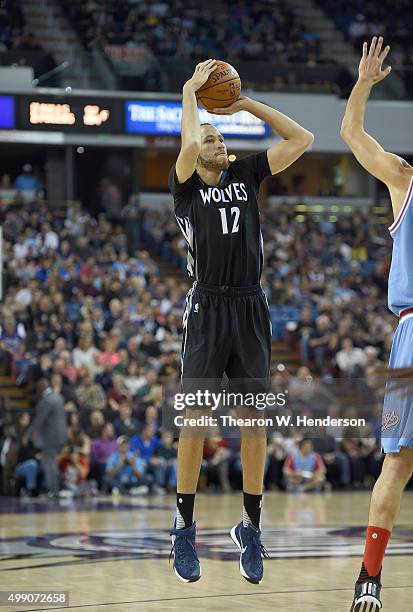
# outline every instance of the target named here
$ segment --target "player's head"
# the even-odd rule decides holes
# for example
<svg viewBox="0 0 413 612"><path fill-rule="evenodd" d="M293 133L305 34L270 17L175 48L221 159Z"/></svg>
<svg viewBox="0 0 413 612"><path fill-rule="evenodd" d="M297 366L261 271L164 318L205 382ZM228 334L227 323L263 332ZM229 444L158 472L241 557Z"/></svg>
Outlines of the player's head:
<svg viewBox="0 0 413 612"><path fill-rule="evenodd" d="M201 125L201 150L198 159L198 163L203 169L213 171L219 172L228 168L229 164L227 151L223 136L215 126L206 123Z"/></svg>

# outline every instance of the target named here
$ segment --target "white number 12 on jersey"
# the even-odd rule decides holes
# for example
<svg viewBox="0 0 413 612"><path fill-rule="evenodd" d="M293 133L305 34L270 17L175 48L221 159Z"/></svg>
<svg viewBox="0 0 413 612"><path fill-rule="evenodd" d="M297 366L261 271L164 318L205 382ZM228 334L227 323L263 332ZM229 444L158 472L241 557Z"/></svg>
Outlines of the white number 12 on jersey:
<svg viewBox="0 0 413 612"><path fill-rule="evenodd" d="M239 223L240 209L237 207L232 207L230 211L230 218L234 217L232 227L231 233L237 233L239 230ZM224 235L229 233L228 227L227 216L227 208L219 208L221 216L222 229Z"/></svg>

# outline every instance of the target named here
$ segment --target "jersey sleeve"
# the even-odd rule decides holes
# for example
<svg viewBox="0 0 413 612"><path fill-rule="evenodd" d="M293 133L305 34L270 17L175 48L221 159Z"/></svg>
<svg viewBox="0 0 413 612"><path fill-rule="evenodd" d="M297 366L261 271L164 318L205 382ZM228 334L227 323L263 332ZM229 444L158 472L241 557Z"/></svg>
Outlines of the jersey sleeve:
<svg viewBox="0 0 413 612"><path fill-rule="evenodd" d="M194 191L194 185L195 173L183 183L179 183L176 174L175 163L169 172L168 181L168 186L173 196L174 204L174 212L179 217L187 217L190 215L192 203L192 198Z"/></svg>
<svg viewBox="0 0 413 612"><path fill-rule="evenodd" d="M264 151L257 154L251 155L239 160L233 162L232 166L235 173L246 181L258 191L261 183L266 177L271 175L271 171L269 165L267 151Z"/></svg>

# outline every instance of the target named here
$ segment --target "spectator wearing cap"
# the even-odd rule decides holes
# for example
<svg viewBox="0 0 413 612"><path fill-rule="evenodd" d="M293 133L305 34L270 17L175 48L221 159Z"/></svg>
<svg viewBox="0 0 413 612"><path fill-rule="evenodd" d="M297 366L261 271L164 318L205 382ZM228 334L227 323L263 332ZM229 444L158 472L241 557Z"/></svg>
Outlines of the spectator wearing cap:
<svg viewBox="0 0 413 612"><path fill-rule="evenodd" d="M147 462L135 452L131 450L128 438L125 436L120 436L117 441L118 450L112 453L108 459L106 466L106 471L104 479L104 487L106 491L113 491L114 487L124 494L131 492L143 493L151 490L153 482L152 476L147 473Z"/></svg>

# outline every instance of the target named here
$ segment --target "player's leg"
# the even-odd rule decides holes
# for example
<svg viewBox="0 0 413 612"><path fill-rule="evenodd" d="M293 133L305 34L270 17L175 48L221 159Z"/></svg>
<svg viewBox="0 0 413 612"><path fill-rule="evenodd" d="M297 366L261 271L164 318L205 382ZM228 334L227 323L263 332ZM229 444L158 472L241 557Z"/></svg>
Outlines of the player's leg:
<svg viewBox="0 0 413 612"><path fill-rule="evenodd" d="M356 584L356 592L352 610L359 612L366 603L370 604L372 612L381 609L380 599L381 575L382 565L385 553L394 525L399 513L403 491L413 474L413 448L403 447L399 453L391 453L386 455L381 474L374 487L371 502L370 511L363 562L358 580Z"/></svg>
<svg viewBox="0 0 413 612"><path fill-rule="evenodd" d="M196 582L201 576L201 569L195 546L196 528L194 520L194 505L201 464L206 431L205 427L194 427L187 425L181 429L178 447L177 486L177 502L175 522L171 533L173 546L171 553L173 557L175 574L184 582ZM212 307L208 296L192 291L188 296L184 317L184 332L182 352L182 391L187 394L209 386L222 377L226 358L225 351L220 349L219 339L221 332L216 308ZM187 410L185 416L189 418L197 418L210 415L210 411L200 407L194 410Z"/></svg>
<svg viewBox="0 0 413 612"><path fill-rule="evenodd" d="M261 582L263 575L263 568L262 557L268 556L261 542L261 515L263 491L263 485L267 446L266 431L264 427L241 427L241 460L243 472L243 507L242 520L231 529L231 537L240 550L240 556L239 567L241 575L250 582L257 584ZM237 412L237 417L248 418L257 417L257 412L240 408Z"/></svg>
<svg viewBox="0 0 413 612"><path fill-rule="evenodd" d="M205 428L185 426L181 429L178 447L177 468L177 501L175 522L171 533L173 545L171 555L174 560L174 572L184 582L195 582L202 576L201 568L195 547L196 527L194 520L194 505L202 458L205 435ZM204 412L196 410L187 410L185 416L189 418L199 418Z"/></svg>
<svg viewBox="0 0 413 612"><path fill-rule="evenodd" d="M375 612L381 609L380 595L381 585L381 572L383 560L393 527L399 513L402 495L405 487L413 473L413 419L411 398L406 395L403 390L393 391L390 385L385 396L383 412L382 446L386 456L380 476L375 485L372 495L363 562L356 585L354 598L351 610L355 612L361 612L365 609ZM394 337L390 361L390 368L406 365L413 362L413 350L412 346L413 318L398 326Z"/></svg>
<svg viewBox="0 0 413 612"><path fill-rule="evenodd" d="M266 429L257 425L253 427L241 427L241 459L243 471L243 512L242 521L231 529L231 537L240 549L240 572L249 582L260 583L263 576L262 556L266 556L266 552L261 543L261 516L263 485L267 445ZM267 390L271 353L271 326L265 297L260 290L256 295L239 298L235 302L234 322L238 331L237 337L227 369L227 373L234 388L245 393L262 393ZM263 411L243 407L238 410L238 416L245 418L259 418L264 416Z"/></svg>
<svg viewBox="0 0 413 612"><path fill-rule="evenodd" d="M243 513L243 523L245 527L252 523L256 528L260 528L264 472L265 466L267 446L267 439L265 427L258 427L241 427L241 448L240 453L243 470L243 492L244 496ZM257 418L257 411L251 411L241 407L238 411L238 416L244 419L253 418Z"/></svg>
<svg viewBox="0 0 413 612"><path fill-rule="evenodd" d="M381 474L374 487L371 502L369 520L369 524L375 525L383 529L391 531L399 513L403 491L413 474L413 448L403 447L399 453L390 453L386 455Z"/></svg>
<svg viewBox="0 0 413 612"><path fill-rule="evenodd" d="M177 508L176 525L178 529L186 528L192 525L193 519L194 504L203 453L203 449L206 432L206 427L193 427L188 425L183 427L180 432L177 461ZM189 419L197 419L202 416L210 416L212 412L199 409L199 410L186 410L185 417Z"/></svg>

